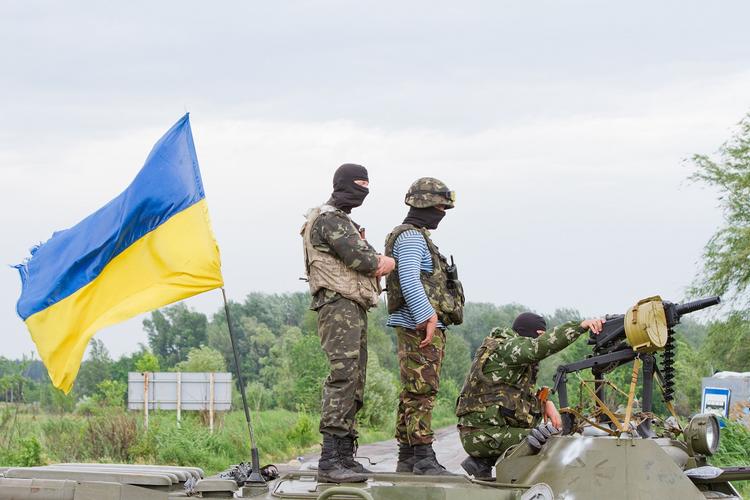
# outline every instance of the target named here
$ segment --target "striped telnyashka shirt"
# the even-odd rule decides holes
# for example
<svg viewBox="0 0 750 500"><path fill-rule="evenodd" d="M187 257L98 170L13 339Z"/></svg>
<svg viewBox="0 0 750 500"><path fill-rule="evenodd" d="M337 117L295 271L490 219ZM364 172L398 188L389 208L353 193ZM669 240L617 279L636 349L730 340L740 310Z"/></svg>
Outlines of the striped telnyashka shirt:
<svg viewBox="0 0 750 500"><path fill-rule="evenodd" d="M414 330L418 324L422 323L431 317L435 312L426 295L420 279L420 271L432 272L433 268L432 261L426 242L421 233L415 230L407 230L400 234L394 243L393 256L397 263L397 271L401 288L406 304L389 316L387 325L393 327L398 326ZM438 328L445 328L442 323L438 322Z"/></svg>

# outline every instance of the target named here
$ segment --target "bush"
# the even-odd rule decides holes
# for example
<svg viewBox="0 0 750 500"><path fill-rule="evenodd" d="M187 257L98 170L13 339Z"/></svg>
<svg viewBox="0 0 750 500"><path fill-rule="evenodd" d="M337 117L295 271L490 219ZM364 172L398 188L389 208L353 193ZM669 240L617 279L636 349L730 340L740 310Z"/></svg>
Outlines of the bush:
<svg viewBox="0 0 750 500"><path fill-rule="evenodd" d="M92 416L99 413L101 409L98 401L94 397L88 396L84 396L75 404L75 413L79 415L86 416Z"/></svg>
<svg viewBox="0 0 750 500"><path fill-rule="evenodd" d="M247 402L250 409L257 411L269 409L273 400L272 395L272 391L267 388L260 382L252 382L247 385L246 394ZM241 409L242 409L241 402L241 398L235 407Z"/></svg>
<svg viewBox="0 0 750 500"><path fill-rule="evenodd" d="M398 399L398 385L394 375L381 367L378 358L374 353L369 353L366 384L364 395L364 406L356 417L360 425L375 428L394 424Z"/></svg>
<svg viewBox="0 0 750 500"><path fill-rule="evenodd" d="M96 401L101 405L105 407L124 407L127 390L127 385L125 382L117 380L104 380L98 384L95 397Z"/></svg>
<svg viewBox="0 0 750 500"><path fill-rule="evenodd" d="M146 351L136 360L134 365L134 369L139 372L160 372L160 366L159 359L155 355L150 352Z"/></svg>
<svg viewBox="0 0 750 500"><path fill-rule="evenodd" d="M750 450L750 430L741 423L737 422L727 421L725 426L721 431L720 446L716 454L712 457L710 461L712 465L721 466L729 466L746 465L748 458L748 450ZM732 483L744 498L750 496L750 481L740 481Z"/></svg>
<svg viewBox="0 0 750 500"><path fill-rule="evenodd" d="M45 410L55 413L60 414L71 412L73 411L76 405L77 395L73 392L67 395L62 391L56 388L49 383L42 389L40 389L44 395L44 401L43 406Z"/></svg>
<svg viewBox="0 0 750 500"><path fill-rule="evenodd" d="M101 460L105 459L126 462L131 460L131 447L137 442L137 427L135 418L123 412L110 412L106 414L90 418L85 429L84 438L91 450L91 457L95 460Z"/></svg>
<svg viewBox="0 0 750 500"><path fill-rule="evenodd" d="M30 467L42 465L44 463L42 459L42 448L37 438L33 436L21 440L19 444L20 450L18 453L18 457L17 462L19 466L26 467Z"/></svg>
<svg viewBox="0 0 750 500"><path fill-rule="evenodd" d="M213 348L207 346L203 346L199 348L191 348L188 354L188 359L175 365L175 370L185 372L222 372L226 371L226 363L221 353Z"/></svg>
<svg viewBox="0 0 750 500"><path fill-rule="evenodd" d="M313 419L305 412L304 407L300 407L295 425L287 434L287 439L294 445L302 448L307 447L315 443L318 438L317 430L314 425Z"/></svg>
<svg viewBox="0 0 750 500"><path fill-rule="evenodd" d="M51 456L52 461L59 461L63 462L74 461L83 461L89 459L90 451L88 444L84 438L85 426L85 421L69 417L53 417L41 423L42 438L45 448Z"/></svg>
<svg viewBox="0 0 750 500"><path fill-rule="evenodd" d="M113 380L104 380L97 385L95 394L92 396L84 396L79 399L75 406L75 412L80 415L87 416L92 416L101 415L115 409L123 410L125 406L125 398L127 391L127 384L121 381Z"/></svg>
<svg viewBox="0 0 750 500"><path fill-rule="evenodd" d="M42 459L42 447L36 437L21 438L13 448L4 448L0 449L0 464L7 466L32 467L42 465L46 462Z"/></svg>
<svg viewBox="0 0 750 500"><path fill-rule="evenodd" d="M174 425L166 424L157 429L154 435L155 445L155 458L157 463L172 464L184 466L192 466L198 464L211 470L220 470L226 467L231 463L227 457L232 455L232 450L222 433L211 434L208 428L203 427L192 418L184 419L179 428Z"/></svg>

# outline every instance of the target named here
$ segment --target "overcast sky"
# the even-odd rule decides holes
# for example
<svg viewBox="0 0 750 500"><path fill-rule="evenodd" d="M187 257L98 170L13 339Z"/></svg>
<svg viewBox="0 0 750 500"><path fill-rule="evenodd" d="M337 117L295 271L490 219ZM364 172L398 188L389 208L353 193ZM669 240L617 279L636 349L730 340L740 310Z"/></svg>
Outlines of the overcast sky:
<svg viewBox="0 0 750 500"><path fill-rule="evenodd" d="M0 14L0 261L10 265L24 260L31 246L78 222L122 191L137 173L155 141L187 110L191 119L214 229L220 246L228 295L240 301L249 291L282 292L305 290L299 229L306 209L327 199L334 169L343 162L362 163L370 170L371 195L353 215L377 247L404 216L403 194L414 178L436 176L458 192L457 209L450 211L433 238L444 252L455 256L469 301L524 304L543 314L568 306L589 315L622 312L640 298L656 294L679 301L695 274L703 246L722 221L715 194L686 180L692 169L684 160L694 153L713 153L750 107L750 5L746 1L600 2L537 1L533 2L200 2L166 2L2 2ZM14 312L21 285L15 269L0 272L0 356L17 357L34 349L24 325ZM115 356L136 349L146 338L138 318L98 334ZM210 314L220 306L220 293L212 292L187 301L191 307Z"/></svg>

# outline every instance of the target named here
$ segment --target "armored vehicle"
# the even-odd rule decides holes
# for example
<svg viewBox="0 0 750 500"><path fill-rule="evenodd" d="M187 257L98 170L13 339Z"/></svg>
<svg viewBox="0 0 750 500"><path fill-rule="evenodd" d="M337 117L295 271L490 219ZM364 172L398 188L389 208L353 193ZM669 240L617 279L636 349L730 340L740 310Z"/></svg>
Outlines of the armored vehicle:
<svg viewBox="0 0 750 500"><path fill-rule="evenodd" d="M477 480L464 475L432 476L376 472L364 484L342 485L316 483L314 471L289 471L276 478L266 470L265 479L259 472L257 454L253 452L253 464L236 466L224 475L206 478L200 469L188 467L102 464L59 464L42 467L0 469L0 499L79 500L119 500L188 498L341 499L379 500L500 499L540 500L563 499L741 499L729 481L750 480L750 466L711 467L710 457L718 448L721 430L716 415L695 415L684 429L675 414L665 418L652 412L654 381L660 389L668 411L673 414L675 328L682 315L719 303L718 296L684 304L673 304L654 297L640 301L623 315L608 316L603 332L588 339L593 353L584 360L558 367L553 389L557 392L565 425L561 434L551 436L539 452L524 442L511 449L495 463L495 481ZM621 365L633 366L630 387L623 391L606 379L606 375ZM574 374L579 378L579 400L576 406L569 406L567 379ZM618 392L627 400L620 408L612 409L606 391ZM591 369L594 378L585 380L577 373Z"/></svg>

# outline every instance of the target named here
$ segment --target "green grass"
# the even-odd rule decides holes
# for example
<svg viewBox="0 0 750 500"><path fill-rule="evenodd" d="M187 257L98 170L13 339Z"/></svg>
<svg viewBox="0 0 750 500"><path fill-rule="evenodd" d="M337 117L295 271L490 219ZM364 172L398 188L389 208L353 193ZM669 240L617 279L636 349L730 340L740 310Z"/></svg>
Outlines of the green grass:
<svg viewBox="0 0 750 500"><path fill-rule="evenodd" d="M716 454L712 457L710 461L712 465L723 466L735 466L744 465L746 466L750 464L750 430L741 423L733 422L727 422L726 426L721 431L720 446ZM732 483L733 485L744 498L750 498L750 481L738 481Z"/></svg>
<svg viewBox="0 0 750 500"><path fill-rule="evenodd" d="M250 450L248 431L243 411L234 411L218 416L214 433L210 432L204 415L192 412L183 412L183 419L178 427L174 412L151 412L148 429L144 427L142 414L118 409L105 409L89 416L73 414L53 415L42 413L31 408L19 408L17 412L13 409L0 410L0 466L29 466L71 461L187 465L201 467L208 474L214 474L236 463L249 460ZM319 417L313 414L280 410L252 412L256 441L263 464L285 462L292 458L314 451L320 441L318 430ZM361 428L360 444L364 444L393 438L394 433L395 416L380 428ZM433 427L437 428L456 423L453 413L447 402L439 401L433 414Z"/></svg>
<svg viewBox="0 0 750 500"><path fill-rule="evenodd" d="M359 444L366 444L390 439L394 438L395 432L395 413L392 420L380 428L369 428L365 427L359 429ZM438 400L433 411L432 420L432 425L433 429L438 429L444 427L455 425L457 420L452 405L444 400Z"/></svg>
<svg viewBox="0 0 750 500"><path fill-rule="evenodd" d="M182 423L178 426L174 412L151 412L148 429L144 427L142 415L117 409L108 409L95 416L60 415L26 412L0 415L0 466L30 466L50 463L75 461L88 462L153 463L197 466L212 474L225 469L232 464L248 460L250 456L249 436L243 412L237 411L222 415L217 419L215 432L211 433L201 414L184 412ZM318 418L312 415L282 410L271 410L252 414L257 445L264 464L287 459L301 454L319 441Z"/></svg>

